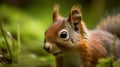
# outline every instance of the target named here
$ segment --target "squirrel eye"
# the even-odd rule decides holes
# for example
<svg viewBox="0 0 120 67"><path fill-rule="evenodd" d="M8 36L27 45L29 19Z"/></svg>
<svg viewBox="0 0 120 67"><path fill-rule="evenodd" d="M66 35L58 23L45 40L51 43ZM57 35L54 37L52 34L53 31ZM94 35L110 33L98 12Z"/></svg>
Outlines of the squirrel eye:
<svg viewBox="0 0 120 67"><path fill-rule="evenodd" d="M60 35L59 34L60 38L62 38L63 40L67 40L69 37L68 32L65 30L61 30Z"/></svg>
<svg viewBox="0 0 120 67"><path fill-rule="evenodd" d="M66 38L67 37L67 33L68 32L65 31L61 32L60 38L61 37L62 38Z"/></svg>

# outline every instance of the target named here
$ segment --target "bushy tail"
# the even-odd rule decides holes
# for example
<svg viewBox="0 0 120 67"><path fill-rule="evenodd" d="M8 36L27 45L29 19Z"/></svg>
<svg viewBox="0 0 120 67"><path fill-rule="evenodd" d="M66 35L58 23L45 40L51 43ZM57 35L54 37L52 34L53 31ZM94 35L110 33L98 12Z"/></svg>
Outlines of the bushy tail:
<svg viewBox="0 0 120 67"><path fill-rule="evenodd" d="M109 15L108 15L101 19L100 24L99 23L96 27L96 29L103 30L108 31L106 32L113 33L111 34L118 36L116 37L120 38L120 12L116 12L118 13L113 13Z"/></svg>

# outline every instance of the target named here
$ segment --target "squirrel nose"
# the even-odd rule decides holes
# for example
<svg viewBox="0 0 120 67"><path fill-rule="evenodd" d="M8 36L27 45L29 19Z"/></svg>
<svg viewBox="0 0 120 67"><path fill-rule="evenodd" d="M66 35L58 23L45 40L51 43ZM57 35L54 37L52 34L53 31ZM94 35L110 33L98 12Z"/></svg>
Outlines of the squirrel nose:
<svg viewBox="0 0 120 67"><path fill-rule="evenodd" d="M50 49L50 46L46 47L44 45L44 49L47 51L51 50Z"/></svg>
<svg viewBox="0 0 120 67"><path fill-rule="evenodd" d="M46 51L50 51L51 48L50 43L46 43L44 44L44 48Z"/></svg>

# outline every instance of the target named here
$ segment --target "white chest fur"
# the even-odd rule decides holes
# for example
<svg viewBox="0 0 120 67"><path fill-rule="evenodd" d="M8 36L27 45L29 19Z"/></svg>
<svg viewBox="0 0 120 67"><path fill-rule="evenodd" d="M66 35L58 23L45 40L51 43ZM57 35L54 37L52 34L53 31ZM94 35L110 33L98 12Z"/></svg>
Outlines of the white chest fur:
<svg viewBox="0 0 120 67"><path fill-rule="evenodd" d="M76 52L72 52L64 54L62 61L63 67L82 67L82 65L80 57L80 53Z"/></svg>

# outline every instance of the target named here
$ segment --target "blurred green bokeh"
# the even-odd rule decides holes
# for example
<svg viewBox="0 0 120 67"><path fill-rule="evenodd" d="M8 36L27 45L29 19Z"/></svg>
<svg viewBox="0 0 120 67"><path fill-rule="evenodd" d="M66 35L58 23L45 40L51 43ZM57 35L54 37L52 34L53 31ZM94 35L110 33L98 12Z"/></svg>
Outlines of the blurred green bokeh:
<svg viewBox="0 0 120 67"><path fill-rule="evenodd" d="M2 20L4 29L10 32L13 36L15 40L15 46L19 45L17 43L17 24L19 24L20 34L21 42L21 46L20 53L18 57L18 63L12 66L23 67L53 67L55 66L54 57L45 52L43 49L44 33L45 31L49 26L52 22L52 15L53 7L55 4L59 4L60 6L60 12L63 17L67 17L69 14L70 10L73 5L78 4L82 7L81 11L83 16L83 20L84 20L86 24L89 29L93 29L103 15L108 11L115 11L115 10L120 8L120 1L118 0L80 0L0 0L0 20ZM0 48L6 48L4 44L3 46L3 38L0 31ZM0 63L0 67L2 66Z"/></svg>

